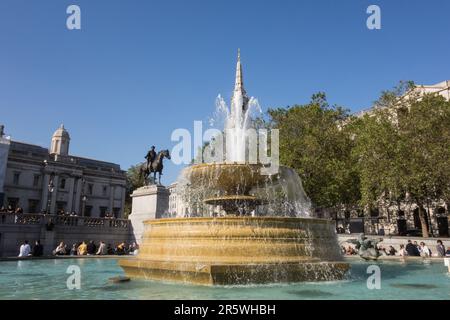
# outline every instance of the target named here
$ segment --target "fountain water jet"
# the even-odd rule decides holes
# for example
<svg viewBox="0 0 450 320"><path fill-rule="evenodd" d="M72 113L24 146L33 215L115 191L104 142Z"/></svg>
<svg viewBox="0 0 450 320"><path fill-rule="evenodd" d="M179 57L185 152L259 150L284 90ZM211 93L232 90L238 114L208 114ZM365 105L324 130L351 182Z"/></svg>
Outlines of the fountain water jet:
<svg viewBox="0 0 450 320"><path fill-rule="evenodd" d="M310 203L303 190L300 179L293 169L281 166L278 174L271 176L261 174L262 164L246 162L247 129L252 128L251 112L259 108L256 98L248 98L243 85L242 66L238 54L235 87L229 113L223 100L218 99L219 111L227 114L225 129L232 134L226 140L234 142L227 145L226 161L222 163L198 164L187 167L179 178L180 190L188 204L199 203L206 205L220 206L225 213L224 217L185 217L183 212L180 217L145 221L146 228L138 257L131 259L122 259L119 263L128 276L157 280L166 280L200 284L216 285L335 280L342 279L349 268L348 263L343 263L332 220L310 218Z"/></svg>

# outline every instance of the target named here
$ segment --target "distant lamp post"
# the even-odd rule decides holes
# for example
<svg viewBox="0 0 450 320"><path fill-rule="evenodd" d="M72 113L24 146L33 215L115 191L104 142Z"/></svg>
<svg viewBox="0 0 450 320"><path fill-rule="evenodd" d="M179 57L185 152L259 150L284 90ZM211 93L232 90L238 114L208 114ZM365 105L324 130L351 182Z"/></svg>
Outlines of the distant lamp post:
<svg viewBox="0 0 450 320"><path fill-rule="evenodd" d="M82 198L82 215L84 218L85 214L85 210L87 198L85 194Z"/></svg>
<svg viewBox="0 0 450 320"><path fill-rule="evenodd" d="M51 214L50 211L51 207L52 197L54 190L54 185L53 181L54 175L52 172L51 176L50 181L48 185L48 190L49 194L47 204L47 214Z"/></svg>

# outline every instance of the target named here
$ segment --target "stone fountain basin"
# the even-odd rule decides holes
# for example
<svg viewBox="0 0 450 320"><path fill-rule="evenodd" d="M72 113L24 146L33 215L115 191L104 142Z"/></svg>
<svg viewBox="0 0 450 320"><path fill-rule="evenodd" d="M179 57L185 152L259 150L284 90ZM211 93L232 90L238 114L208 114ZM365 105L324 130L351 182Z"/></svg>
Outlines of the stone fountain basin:
<svg viewBox="0 0 450 320"><path fill-rule="evenodd" d="M308 218L260 217L236 217L228 216L217 218L181 218L150 220L145 222L146 229L138 256L130 259L123 259L118 262L128 277L211 285L226 285L266 283L335 280L343 279L350 266L343 261L336 239L333 223L329 220Z"/></svg>
<svg viewBox="0 0 450 320"><path fill-rule="evenodd" d="M193 185L202 186L223 191L228 194L246 194L254 187L266 181L269 176L260 174L262 164L235 163L208 163L206 164L200 164L191 166L187 168L187 175Z"/></svg>

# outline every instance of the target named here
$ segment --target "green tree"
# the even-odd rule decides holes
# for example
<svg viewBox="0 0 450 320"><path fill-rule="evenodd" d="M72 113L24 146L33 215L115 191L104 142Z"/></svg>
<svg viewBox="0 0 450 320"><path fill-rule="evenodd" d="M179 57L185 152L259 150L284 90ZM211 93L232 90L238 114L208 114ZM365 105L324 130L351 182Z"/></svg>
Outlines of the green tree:
<svg viewBox="0 0 450 320"><path fill-rule="evenodd" d="M351 154L353 143L350 130L343 124L350 119L349 112L341 107L329 106L324 93L313 94L310 104L269 110L270 122L271 126L280 130L280 159L281 163L295 169L302 179L305 191L316 207L334 208L351 206L357 203L360 197L359 190L359 176L355 168Z"/></svg>
<svg viewBox="0 0 450 320"><path fill-rule="evenodd" d="M140 187L144 186L145 182L144 181L144 176L140 174L140 168L144 164L140 163L136 165L133 165L127 170L126 175L126 187L125 210L125 216L128 217L128 216L131 212L131 204L132 202L131 195L133 191Z"/></svg>
<svg viewBox="0 0 450 320"><path fill-rule="evenodd" d="M379 108L352 123L350 127L355 135L355 147L352 152L354 158L357 162L360 176L362 197L361 204L369 206L373 205L382 197L388 197L398 202L407 201L417 204L424 238L429 235L425 206L432 200L442 199L447 202L449 198L450 166L450 103L441 96L433 94L420 95L411 82L401 84L393 90L384 92L376 104Z"/></svg>

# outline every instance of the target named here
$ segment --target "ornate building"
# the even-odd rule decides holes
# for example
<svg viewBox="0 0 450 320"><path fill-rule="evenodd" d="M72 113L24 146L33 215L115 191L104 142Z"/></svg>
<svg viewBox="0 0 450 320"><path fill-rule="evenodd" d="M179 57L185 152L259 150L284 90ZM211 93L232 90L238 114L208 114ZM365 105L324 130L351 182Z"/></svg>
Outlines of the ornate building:
<svg viewBox="0 0 450 320"><path fill-rule="evenodd" d="M0 198L4 206L21 207L26 213L48 212L53 214L61 211L68 212L74 212L78 215L97 217L104 217L108 212L119 218L123 216L125 196L126 175L117 164L69 155L70 135L62 124L52 136L50 149L5 138L2 133L1 141L6 142L1 145L10 147L7 153L6 174L2 180L2 165L0 165L0 196L3 188L3 199ZM5 162L1 158L7 148L3 146L0 151L0 161Z"/></svg>

